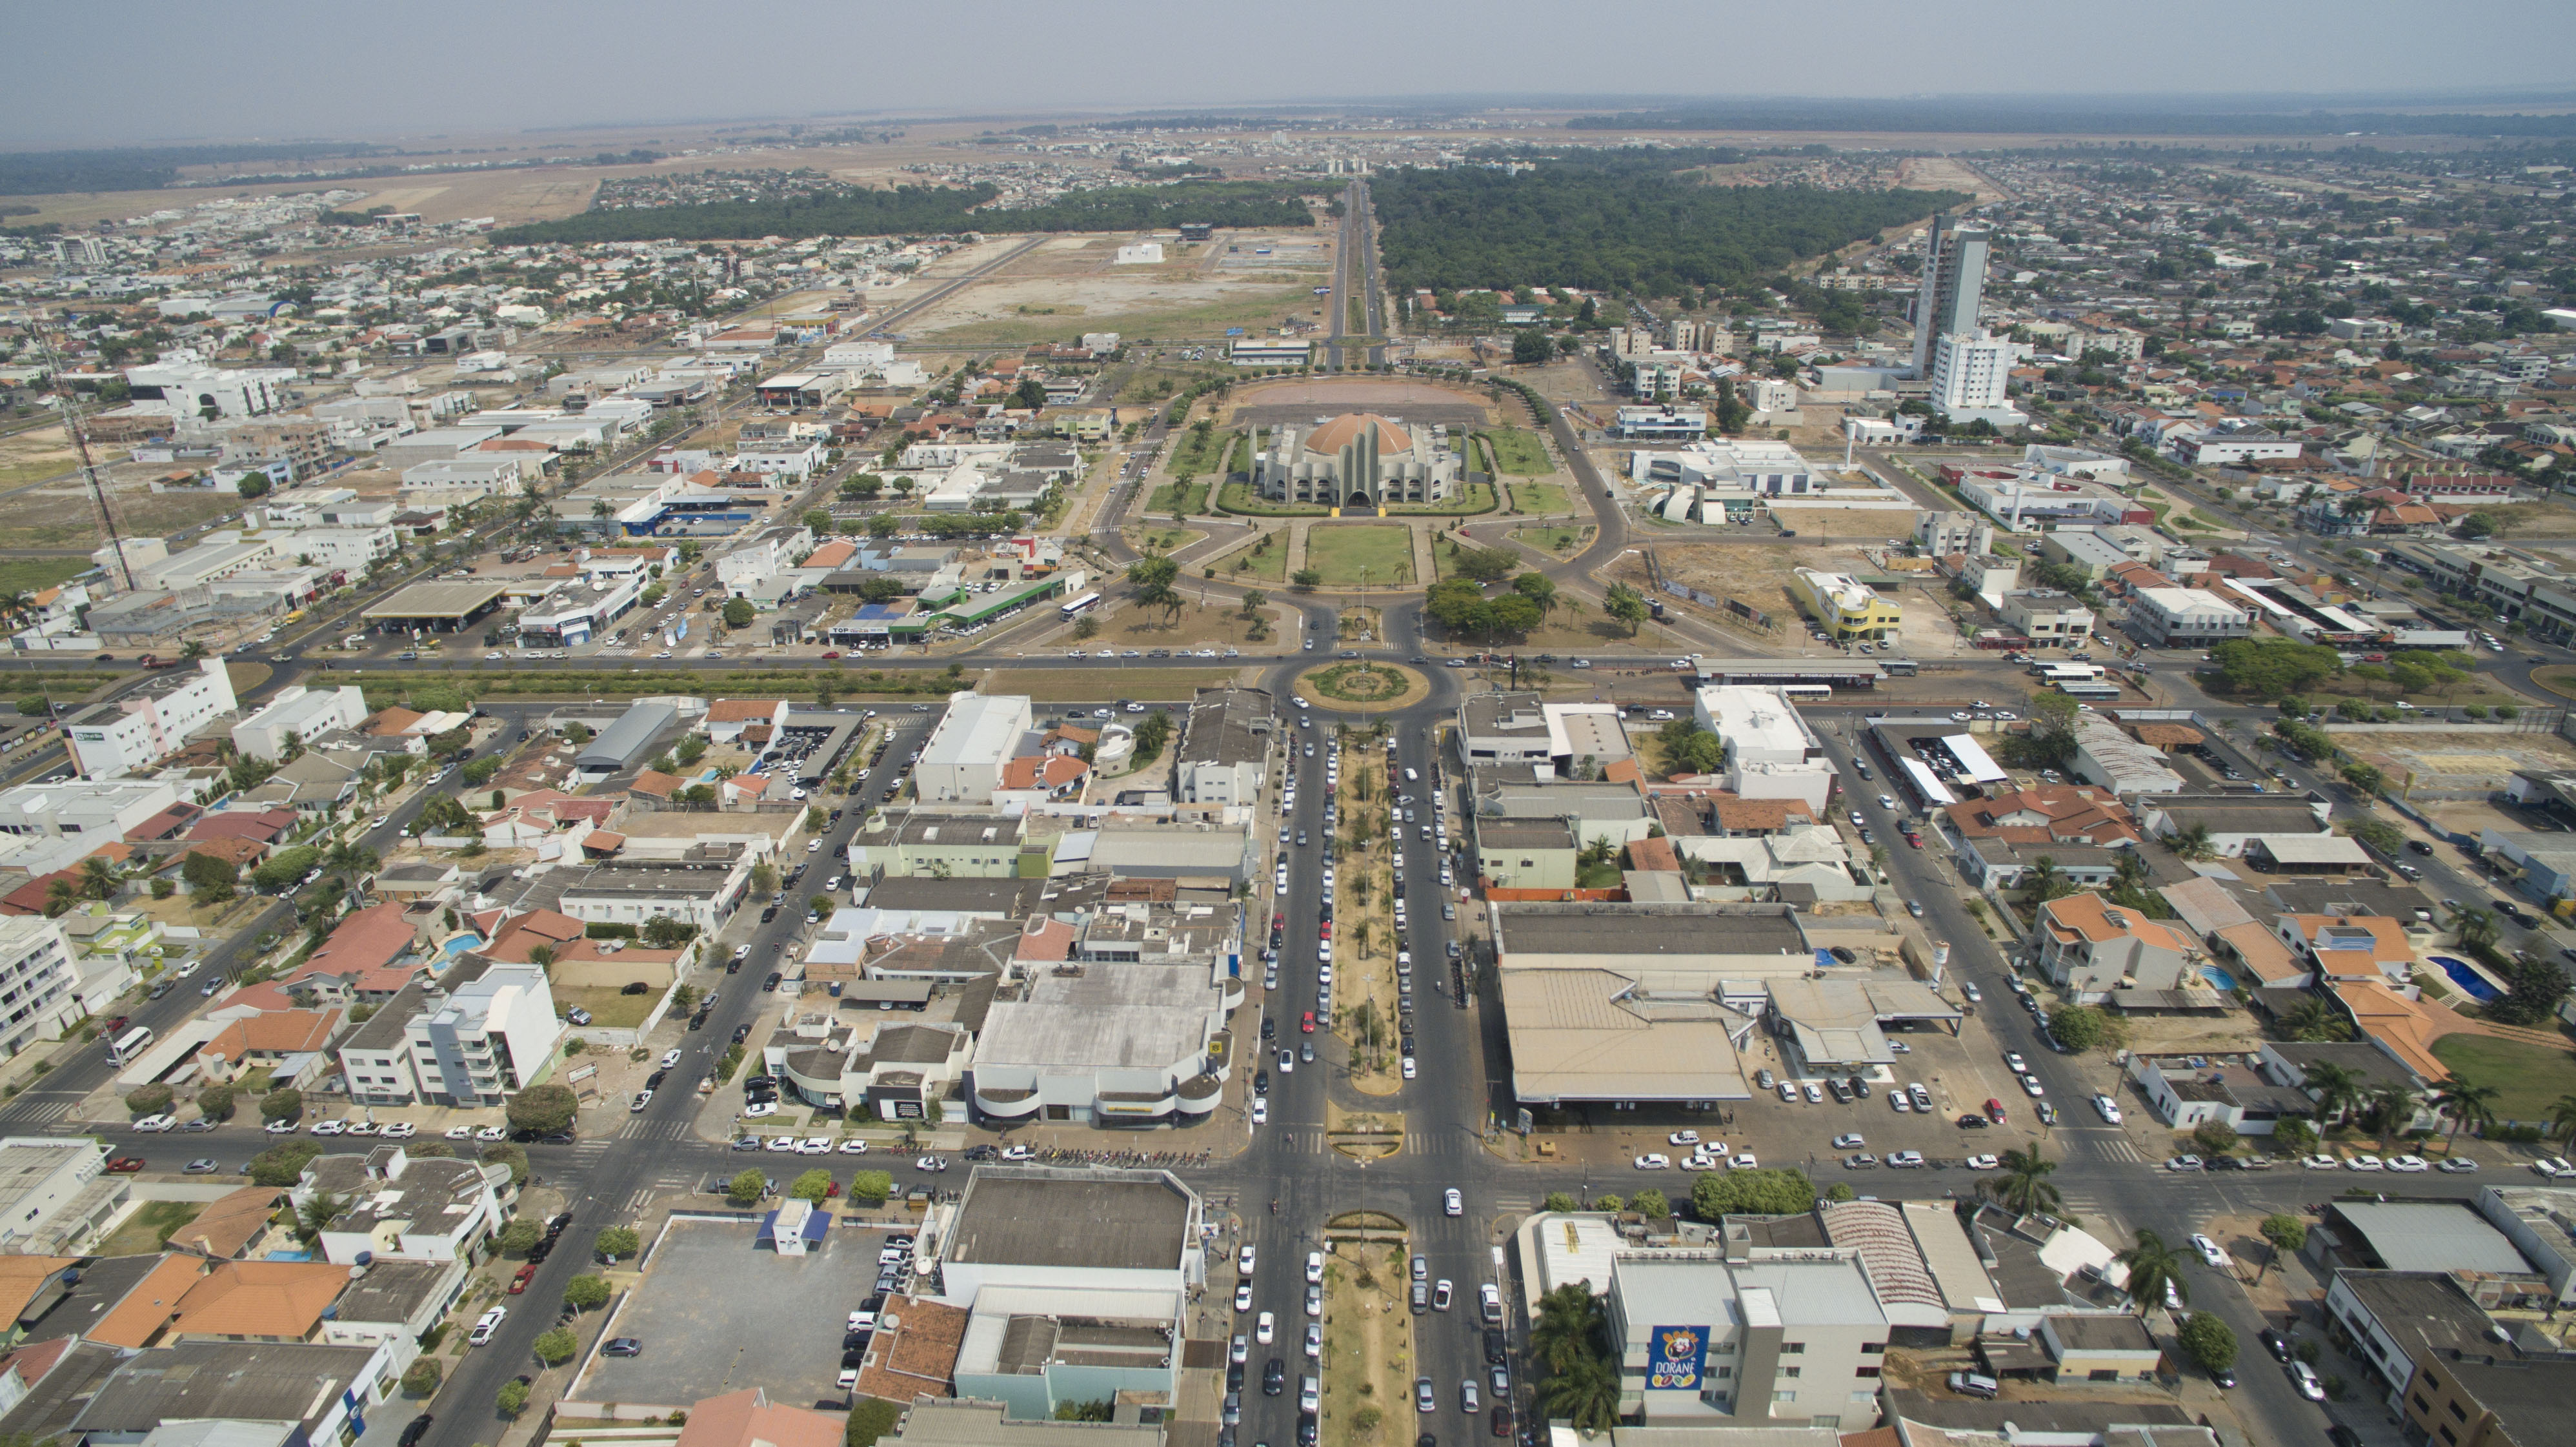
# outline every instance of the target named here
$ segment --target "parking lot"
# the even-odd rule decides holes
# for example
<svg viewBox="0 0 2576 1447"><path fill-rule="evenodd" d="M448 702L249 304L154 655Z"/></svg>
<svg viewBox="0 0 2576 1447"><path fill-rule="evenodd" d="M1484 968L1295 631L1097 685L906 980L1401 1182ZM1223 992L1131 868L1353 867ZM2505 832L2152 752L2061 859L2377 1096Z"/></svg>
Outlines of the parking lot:
<svg viewBox="0 0 2576 1447"><path fill-rule="evenodd" d="M1687 1193L1692 1175L1678 1168L1693 1147L1668 1143L1669 1132L1693 1128L1705 1142L1724 1142L1732 1156L1752 1152L1761 1165L1812 1169L1820 1187L1845 1179L1867 1194L1866 1178L1885 1171L1884 1165L1851 1171L1840 1162L1862 1152L1883 1160L1894 1151L1918 1151L1930 1165L2024 1145L2041 1132L2034 1101L2017 1084L2002 1055L2009 1049L2031 1055L2041 1050L2028 1017L2008 996L1999 1002L1991 992L1957 1038L1940 1028L1889 1029L1888 1040L1905 1047L1891 1071L1865 1076L1871 1096L1843 1103L1827 1092L1821 1102L1786 1103L1771 1089L1726 1106L1727 1124L1713 1111L1641 1111L1595 1115L1595 1135L1563 1142L1563 1148L1594 1158L1596 1184L1626 1191L1656 1184L1674 1198ZM1767 1036L1755 1035L1741 1058L1749 1083L1761 1069L1781 1071L1780 1050ZM1894 1110L1888 1089L1920 1083L1933 1101L1931 1114ZM2006 1120L2001 1126L1962 1128L1960 1116L1980 1115L1990 1098L2003 1106ZM2086 1102L2050 1100L2066 1125L2095 1123ZM1668 1156L1675 1170L1636 1170L1633 1157L1650 1153ZM1611 1161L1595 1154L1605 1133L1620 1142ZM1625 1182L1605 1182L1601 1166L1633 1176ZM1858 1133L1862 1145L1836 1147L1835 1139ZM1615 1133L1598 1130L1616 1119Z"/></svg>
<svg viewBox="0 0 2576 1447"><path fill-rule="evenodd" d="M843 1322L874 1288L881 1231L848 1227L837 1218L818 1248L803 1256L782 1256L756 1242L756 1222L678 1220L649 1257L642 1281L621 1303L605 1337L637 1337L642 1353L634 1358L598 1357L569 1395L574 1400L685 1408L698 1400L755 1385L766 1388L775 1402L790 1405L838 1404Z"/></svg>

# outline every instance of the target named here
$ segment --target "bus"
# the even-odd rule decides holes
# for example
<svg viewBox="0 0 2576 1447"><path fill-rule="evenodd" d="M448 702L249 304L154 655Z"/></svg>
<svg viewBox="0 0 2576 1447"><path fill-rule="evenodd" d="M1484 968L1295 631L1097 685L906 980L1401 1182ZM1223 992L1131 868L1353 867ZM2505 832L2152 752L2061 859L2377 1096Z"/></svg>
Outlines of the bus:
<svg viewBox="0 0 2576 1447"><path fill-rule="evenodd" d="M156 1037L153 1031L146 1027L136 1026L112 1041L108 1047L106 1057L108 1063L113 1066L123 1066L130 1063L152 1044Z"/></svg>
<svg viewBox="0 0 2576 1447"><path fill-rule="evenodd" d="M2071 681L2080 682L2098 680L2108 672L2103 666L2086 663L2041 663L2033 666L2033 673L2045 682L2059 683Z"/></svg>
<svg viewBox="0 0 2576 1447"><path fill-rule="evenodd" d="M1888 658L1882 660L1880 666L1889 677L1909 677L1918 675L1918 666L1916 660Z"/></svg>
<svg viewBox="0 0 2576 1447"><path fill-rule="evenodd" d="M1785 684L1779 686L1779 691L1790 703L1809 702L1829 702L1834 692L1831 686L1822 684Z"/></svg>
<svg viewBox="0 0 2576 1447"><path fill-rule="evenodd" d="M2073 680L2062 680L2055 685L2065 695L2076 699L2100 701L2117 700L2123 694L2120 686L2114 683Z"/></svg>
<svg viewBox="0 0 2576 1447"><path fill-rule="evenodd" d="M1060 612L1064 618L1071 619L1098 606L1101 601L1100 595L1096 591L1078 596L1061 605Z"/></svg>

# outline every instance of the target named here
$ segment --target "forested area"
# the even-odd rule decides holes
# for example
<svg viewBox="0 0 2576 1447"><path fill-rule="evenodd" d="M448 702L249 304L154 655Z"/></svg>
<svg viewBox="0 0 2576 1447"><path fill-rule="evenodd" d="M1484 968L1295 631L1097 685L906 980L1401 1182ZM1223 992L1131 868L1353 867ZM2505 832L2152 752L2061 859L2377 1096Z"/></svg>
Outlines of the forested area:
<svg viewBox="0 0 2576 1447"><path fill-rule="evenodd" d="M180 167L260 160L307 160L319 157L363 158L384 152L387 148L353 143L251 143L247 144L173 147L124 147L0 153L0 195L31 195L99 191L158 189L176 184Z"/></svg>
<svg viewBox="0 0 2576 1447"><path fill-rule="evenodd" d="M2576 135L2576 114L2538 113L2260 112L2202 112L2141 106L2118 110L2053 101L1997 102L1942 98L1873 100L1841 99L1757 101L1576 117L1566 122L1569 129L1636 131L1717 131L1924 132L2184 136L2343 136L2353 134L2549 137Z"/></svg>
<svg viewBox="0 0 2576 1447"><path fill-rule="evenodd" d="M1786 266L1972 199L1958 192L1706 185L1674 175L1675 167L1696 164L1689 153L1611 153L1594 158L1549 161L1516 175L1485 169L1411 170L1381 175L1370 188L1381 232L1379 253L1394 291L1558 286L1666 297L1688 288L1739 286Z"/></svg>
<svg viewBox="0 0 2576 1447"><path fill-rule="evenodd" d="M1264 181L1221 184L1107 188L1071 193L1046 206L1017 209L984 209L999 193L992 187L903 187L886 190L855 188L828 195L662 207L602 209L496 232L499 245L650 240L723 240L831 235L930 235L974 231L990 234L1168 229L1186 220L1240 228L1303 227L1312 223L1295 186Z"/></svg>

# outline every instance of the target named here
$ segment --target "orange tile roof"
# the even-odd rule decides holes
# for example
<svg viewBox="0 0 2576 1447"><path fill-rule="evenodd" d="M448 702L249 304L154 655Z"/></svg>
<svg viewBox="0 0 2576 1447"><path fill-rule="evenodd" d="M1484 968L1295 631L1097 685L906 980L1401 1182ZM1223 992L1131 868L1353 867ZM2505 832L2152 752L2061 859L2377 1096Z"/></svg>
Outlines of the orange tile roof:
<svg viewBox="0 0 2576 1447"><path fill-rule="evenodd" d="M2147 945L2184 953L2189 943L2172 928L2131 909L2112 907L2101 894L2079 893L2048 902L2042 908L2044 919L2065 938L2078 937L2097 943L2132 937Z"/></svg>
<svg viewBox="0 0 2576 1447"><path fill-rule="evenodd" d="M1633 870L1653 872L1682 872L1682 866L1677 852L1669 837L1649 837L1634 841L1627 846L1629 866Z"/></svg>
<svg viewBox="0 0 2576 1447"><path fill-rule="evenodd" d="M2433 1041L2453 1031L2431 1007L2408 999L2375 980L2334 983L2333 991L2353 1017L2362 1033L2386 1047L2427 1083L2447 1079L2451 1071L2431 1051Z"/></svg>
<svg viewBox="0 0 2576 1447"><path fill-rule="evenodd" d="M2401 924L2392 918L2373 916L2310 915L2283 915L2283 919L2292 923L2302 939L2313 947L2321 932L2330 927L2367 930L2372 940L2372 949L2365 955L2359 951L2339 950L2319 952L2321 956L2330 954L2355 956L2376 964L2413 960L2415 951Z"/></svg>
<svg viewBox="0 0 2576 1447"><path fill-rule="evenodd" d="M0 1320L16 1321L23 1310L54 1273L77 1264L77 1259L29 1255L0 1255Z"/></svg>
<svg viewBox="0 0 2576 1447"><path fill-rule="evenodd" d="M649 798L669 800L684 786L684 781L675 776L648 768L640 771L628 789L631 794Z"/></svg>
<svg viewBox="0 0 2576 1447"><path fill-rule="evenodd" d="M298 1008L263 1013L232 1021L196 1051L198 1059L219 1062L236 1062L253 1053L286 1053L324 1049L339 1027L345 1013L337 1008L315 1010Z"/></svg>
<svg viewBox="0 0 2576 1447"><path fill-rule="evenodd" d="M301 1341L310 1336L350 1281L349 1268L327 1262L227 1261L213 1265L181 1296L169 1328L174 1335L269 1338Z"/></svg>
<svg viewBox="0 0 2576 1447"><path fill-rule="evenodd" d="M401 903L387 902L359 910L345 918L320 948L288 978L289 985L321 975L349 980L355 989L391 994L420 971L421 965L398 967L396 962L411 948L417 929Z"/></svg>
<svg viewBox="0 0 2576 1447"><path fill-rule="evenodd" d="M2224 942L2260 981L2267 983L2298 978L2307 974L2307 969L2269 929L2258 921L2249 921L2225 927L2215 932L2216 938Z"/></svg>
<svg viewBox="0 0 2576 1447"><path fill-rule="evenodd" d="M84 1333L88 1339L102 1344L138 1350L152 1343L168 1323L183 1296L197 1278L198 1263L196 1258L173 1255L165 1257Z"/></svg>
<svg viewBox="0 0 2576 1447"><path fill-rule="evenodd" d="M709 723L767 721L774 719L784 700L776 699L717 699L710 704L706 718Z"/></svg>
<svg viewBox="0 0 2576 1447"><path fill-rule="evenodd" d="M842 1447L847 1423L844 1417L803 1408L772 1405L763 1389L753 1388L697 1401L691 1406L676 1447Z"/></svg>
<svg viewBox="0 0 2576 1447"><path fill-rule="evenodd" d="M239 1189L208 1204L202 1212L172 1235L169 1245L220 1259L233 1259L265 1230L285 1193L281 1188L252 1186Z"/></svg>

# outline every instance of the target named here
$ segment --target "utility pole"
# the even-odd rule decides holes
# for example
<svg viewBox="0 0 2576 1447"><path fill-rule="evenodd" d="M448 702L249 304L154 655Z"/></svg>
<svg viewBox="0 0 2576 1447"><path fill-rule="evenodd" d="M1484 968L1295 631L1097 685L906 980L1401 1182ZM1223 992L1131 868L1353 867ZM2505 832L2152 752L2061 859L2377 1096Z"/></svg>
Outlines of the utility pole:
<svg viewBox="0 0 2576 1447"><path fill-rule="evenodd" d="M79 425L77 396L64 374L62 359L49 337L40 327L35 334L55 379L66 433L75 445L93 505L114 560L115 573L129 594L137 589L84 432Z"/></svg>

